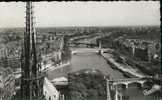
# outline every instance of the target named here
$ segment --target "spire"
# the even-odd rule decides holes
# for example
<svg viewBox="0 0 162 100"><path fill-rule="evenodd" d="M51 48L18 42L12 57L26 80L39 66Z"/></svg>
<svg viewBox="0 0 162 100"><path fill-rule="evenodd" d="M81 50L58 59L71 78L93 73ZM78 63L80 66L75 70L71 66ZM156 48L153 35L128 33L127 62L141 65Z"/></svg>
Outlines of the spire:
<svg viewBox="0 0 162 100"><path fill-rule="evenodd" d="M30 1L26 3L26 32L24 34L24 43L23 56L22 61L24 62L21 67L22 69L22 73L21 90L21 95L23 100L34 100L41 96L42 96L41 92L43 88L41 84L41 87L40 85L42 81L41 78L43 77L38 77L40 72L39 73L38 66L39 66L37 60L36 43L36 36L35 29L33 21L33 6L31 1Z"/></svg>

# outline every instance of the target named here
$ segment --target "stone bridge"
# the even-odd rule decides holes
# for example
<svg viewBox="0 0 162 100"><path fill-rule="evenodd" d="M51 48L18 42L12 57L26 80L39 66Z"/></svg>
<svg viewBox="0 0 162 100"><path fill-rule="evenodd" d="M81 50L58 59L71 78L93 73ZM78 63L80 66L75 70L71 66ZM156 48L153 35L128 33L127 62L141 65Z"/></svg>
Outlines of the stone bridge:
<svg viewBox="0 0 162 100"><path fill-rule="evenodd" d="M106 49L101 48L103 49L97 48L81 48L79 49L73 49L71 53L73 54L86 53L99 53L111 50L112 49L104 48Z"/></svg>
<svg viewBox="0 0 162 100"><path fill-rule="evenodd" d="M145 82L148 82L148 79L146 78L128 78L126 79L118 79L110 80L106 79L109 84L115 86L120 85L124 85L127 89L128 87L128 85L136 83L134 84L139 84L142 88ZM57 85L68 85L68 80L64 81L54 82L53 81L51 82Z"/></svg>
<svg viewBox="0 0 162 100"><path fill-rule="evenodd" d="M128 78L126 79L119 79L111 80L107 80L114 86L116 86L121 85L127 88L129 88L127 87L131 84L136 84L141 87L145 86L144 85L148 80L145 78Z"/></svg>

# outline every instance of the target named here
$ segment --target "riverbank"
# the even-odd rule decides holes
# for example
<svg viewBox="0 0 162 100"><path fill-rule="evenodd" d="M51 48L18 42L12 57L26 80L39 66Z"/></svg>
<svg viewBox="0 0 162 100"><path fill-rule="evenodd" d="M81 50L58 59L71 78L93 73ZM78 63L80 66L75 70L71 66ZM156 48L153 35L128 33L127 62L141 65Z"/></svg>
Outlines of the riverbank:
<svg viewBox="0 0 162 100"><path fill-rule="evenodd" d="M47 71L46 69L47 78L50 80L54 80L52 79L64 76L67 76L68 72L69 72L71 63L69 62L64 64L63 64L56 66L58 67L53 67L53 66L49 68L48 69Z"/></svg>
<svg viewBox="0 0 162 100"><path fill-rule="evenodd" d="M135 69L128 65L122 64L121 64L117 62L113 59L113 55L108 53L105 53L101 52L101 56L107 61L113 65L112 69L113 67L114 69L114 67L123 72L124 73L126 73L132 75L132 76L142 78L140 77L145 77L146 75L140 72L138 71L140 70Z"/></svg>
<svg viewBox="0 0 162 100"><path fill-rule="evenodd" d="M44 70L45 71L51 71L65 67L70 65L70 62L66 62L68 63L59 64L61 65L54 66L51 64L47 64Z"/></svg>

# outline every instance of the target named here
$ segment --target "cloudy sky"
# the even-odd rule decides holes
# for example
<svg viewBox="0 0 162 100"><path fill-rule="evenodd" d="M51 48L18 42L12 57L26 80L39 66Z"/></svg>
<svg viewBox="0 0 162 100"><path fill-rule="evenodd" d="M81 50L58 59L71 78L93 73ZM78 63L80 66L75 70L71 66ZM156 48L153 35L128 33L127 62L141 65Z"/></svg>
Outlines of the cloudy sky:
<svg viewBox="0 0 162 100"><path fill-rule="evenodd" d="M123 2L119 1L121 2L38 2L34 3L34 8L36 20L36 26L39 27L46 27L67 26L116 26L145 25L160 25L160 5L158 1L139 1L137 2L133 1L129 2ZM23 2L0 2L0 27L24 27L25 25L25 3Z"/></svg>

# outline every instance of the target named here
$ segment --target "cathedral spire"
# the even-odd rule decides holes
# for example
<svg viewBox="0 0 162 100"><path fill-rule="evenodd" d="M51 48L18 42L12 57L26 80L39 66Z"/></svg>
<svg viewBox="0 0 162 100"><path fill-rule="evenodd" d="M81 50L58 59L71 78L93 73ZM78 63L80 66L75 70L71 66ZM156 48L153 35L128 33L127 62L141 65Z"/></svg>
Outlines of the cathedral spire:
<svg viewBox="0 0 162 100"><path fill-rule="evenodd" d="M33 19L33 5L31 1L30 1L26 3L26 32L24 34L24 48L23 53L24 51L23 62L21 67L22 69L22 73L21 90L21 95L23 100L34 100L42 95L40 91L41 90L42 92L42 85L40 86L41 77L38 77L39 72L38 67L36 47L36 36L34 24Z"/></svg>

